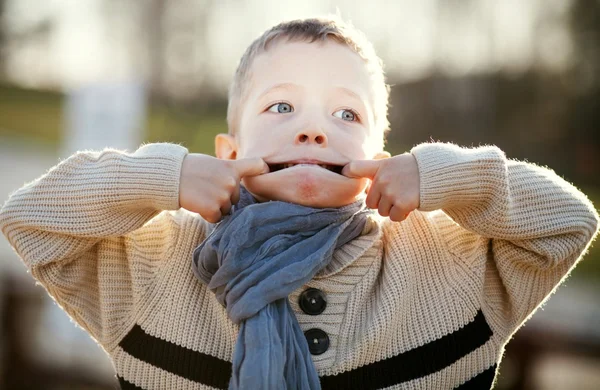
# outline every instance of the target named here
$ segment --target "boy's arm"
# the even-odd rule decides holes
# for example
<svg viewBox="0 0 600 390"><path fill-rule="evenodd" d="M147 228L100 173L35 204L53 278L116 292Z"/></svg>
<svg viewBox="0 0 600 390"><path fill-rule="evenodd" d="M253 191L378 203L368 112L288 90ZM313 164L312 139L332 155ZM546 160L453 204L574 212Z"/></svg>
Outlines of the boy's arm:
<svg viewBox="0 0 600 390"><path fill-rule="evenodd" d="M420 177L420 211L443 210L453 221L439 224L440 232L445 236L448 247L462 262L473 258L486 259L484 263L468 263L464 266L475 278L474 285L483 285L488 317L508 336L525 321L570 271L586 251L598 230L598 215L590 201L577 189L550 170L529 163L509 160L499 148L492 146L469 149L442 143L424 143L410 150L418 162ZM481 256L472 256L478 251L485 251Z"/></svg>
<svg viewBox="0 0 600 390"><path fill-rule="evenodd" d="M0 211L0 228L33 275L66 312L107 349L111 349L135 319L142 297L163 263L171 257L180 227L172 213L160 211L179 209L179 184L182 162L187 153L186 148L172 144L148 144L131 153L115 150L78 152L51 169L44 175L13 193ZM145 223L156 216L152 223Z"/></svg>

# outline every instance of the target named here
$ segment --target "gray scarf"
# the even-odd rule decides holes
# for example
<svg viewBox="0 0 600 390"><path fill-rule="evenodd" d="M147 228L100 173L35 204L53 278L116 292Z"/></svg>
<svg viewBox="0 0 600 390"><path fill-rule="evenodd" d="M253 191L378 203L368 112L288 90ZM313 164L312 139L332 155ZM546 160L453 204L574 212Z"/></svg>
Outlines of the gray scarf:
<svg viewBox="0 0 600 390"><path fill-rule="evenodd" d="M287 298L289 294L312 279L315 274L330 262L334 250L360 235L370 210L366 209L363 200L338 208L314 208L278 201L258 203L245 188L241 186L240 201L232 209L231 214L223 218L203 243L195 249L193 256L193 269L196 275L215 295L219 303L224 306L231 321L240 325L238 338L234 349L232 375L228 389L320 389L320 382L310 354L307 342Z"/></svg>

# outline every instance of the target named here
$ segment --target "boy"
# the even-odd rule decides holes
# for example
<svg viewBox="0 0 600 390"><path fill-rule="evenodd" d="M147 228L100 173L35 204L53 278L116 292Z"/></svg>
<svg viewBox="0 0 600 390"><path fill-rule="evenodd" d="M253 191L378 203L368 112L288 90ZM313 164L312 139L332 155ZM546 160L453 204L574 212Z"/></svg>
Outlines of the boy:
<svg viewBox="0 0 600 390"><path fill-rule="evenodd" d="M0 228L35 277L74 320L91 334L112 358L121 386L130 389L212 388L441 389L490 389L507 341L573 268L597 234L598 216L585 196L550 170L508 159L498 147L461 148L452 144L424 143L394 158L383 150L388 94L381 65L370 44L352 28L336 20L312 19L283 23L266 32L251 45L242 58L231 87L228 114L229 133L216 136L216 157L189 153L177 144L148 144L131 154L114 150L78 152L11 196L0 212ZM274 278L269 267L304 265L314 260L312 269ZM269 287L289 280L295 284L282 294L288 299L266 299ZM259 264L270 283L248 282ZM247 268L232 268L247 261Z"/></svg>

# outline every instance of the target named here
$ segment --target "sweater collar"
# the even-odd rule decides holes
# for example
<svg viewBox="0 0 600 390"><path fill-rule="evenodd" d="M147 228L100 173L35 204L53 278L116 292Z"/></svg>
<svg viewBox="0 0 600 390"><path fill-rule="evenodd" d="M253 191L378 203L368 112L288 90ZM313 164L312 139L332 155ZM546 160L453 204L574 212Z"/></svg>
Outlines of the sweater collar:
<svg viewBox="0 0 600 390"><path fill-rule="evenodd" d="M357 259L361 257L367 250L375 246L381 246L382 230L376 215L369 215L360 236L345 244L334 251L331 261L315 275L315 279L328 277L341 271L351 264Z"/></svg>

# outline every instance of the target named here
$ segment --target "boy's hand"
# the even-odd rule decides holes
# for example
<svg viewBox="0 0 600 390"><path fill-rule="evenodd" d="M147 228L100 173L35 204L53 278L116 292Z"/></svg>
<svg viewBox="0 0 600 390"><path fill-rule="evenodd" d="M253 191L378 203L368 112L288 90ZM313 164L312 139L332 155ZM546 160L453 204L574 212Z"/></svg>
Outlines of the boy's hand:
<svg viewBox="0 0 600 390"><path fill-rule="evenodd" d="M260 158L249 158L237 160L225 160L202 154L188 154L184 159L181 171L179 191L179 200L180 206L192 212L198 213L206 220L212 223L216 223L225 215L229 213L231 206L239 201L240 187L240 180L247 176L254 176L269 172L268 165Z"/></svg>
<svg viewBox="0 0 600 390"><path fill-rule="evenodd" d="M352 178L368 178L372 181L369 187L366 202L367 207L373 209L377 208L380 215L389 216L392 221L402 221L415 209L419 207L420 199L420 179L417 162L413 155L409 153L377 160L358 160L350 162L342 170L343 175Z"/></svg>

